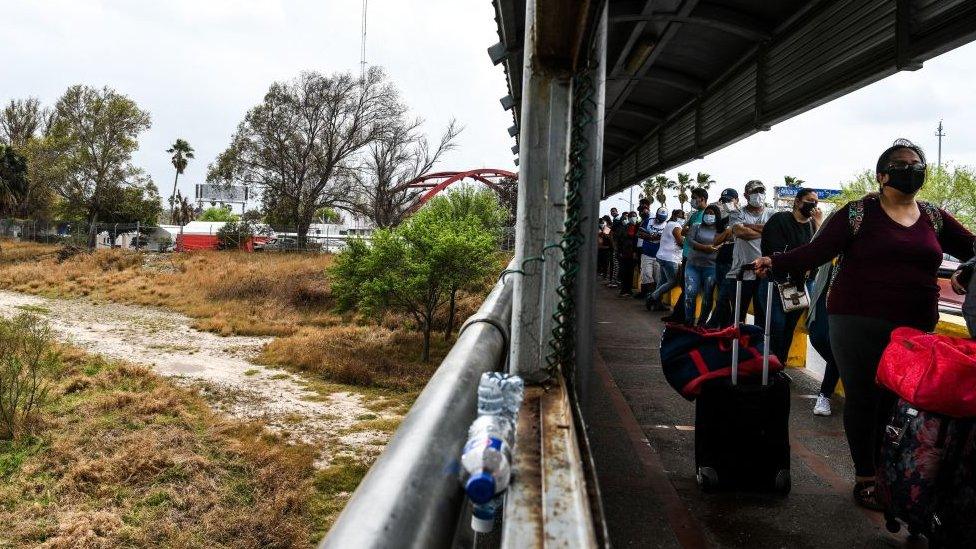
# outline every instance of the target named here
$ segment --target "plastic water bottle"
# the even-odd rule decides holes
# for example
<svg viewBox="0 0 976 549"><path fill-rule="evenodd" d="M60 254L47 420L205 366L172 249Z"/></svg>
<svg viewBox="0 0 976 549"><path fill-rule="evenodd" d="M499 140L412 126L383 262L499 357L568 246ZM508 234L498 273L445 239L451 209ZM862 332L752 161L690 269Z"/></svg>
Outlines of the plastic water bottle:
<svg viewBox="0 0 976 549"><path fill-rule="evenodd" d="M501 511L503 496L499 495L482 504L474 504L472 511L472 529L478 533L487 533L493 530L495 519Z"/></svg>
<svg viewBox="0 0 976 549"><path fill-rule="evenodd" d="M501 493L508 487L511 476L512 449L515 439L515 423L524 395L524 384L520 377L497 373L484 373L479 381L478 394L478 417L469 428L468 440L464 447L461 460L462 468L461 481L466 493L473 504L472 528L477 532L490 532L495 518L501 507Z"/></svg>

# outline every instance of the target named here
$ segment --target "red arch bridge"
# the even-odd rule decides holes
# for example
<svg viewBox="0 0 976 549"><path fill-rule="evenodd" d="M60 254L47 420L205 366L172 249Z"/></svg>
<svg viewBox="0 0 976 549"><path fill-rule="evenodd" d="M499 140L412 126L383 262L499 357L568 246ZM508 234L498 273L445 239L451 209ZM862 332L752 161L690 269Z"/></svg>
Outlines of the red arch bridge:
<svg viewBox="0 0 976 549"><path fill-rule="evenodd" d="M510 191L517 183L517 174L506 170L490 168L483 168L464 171L446 171L426 174L393 188L394 192L409 189L426 189L413 204L409 210L415 211L421 207L439 193L451 185L468 179L478 181L502 195Z"/></svg>

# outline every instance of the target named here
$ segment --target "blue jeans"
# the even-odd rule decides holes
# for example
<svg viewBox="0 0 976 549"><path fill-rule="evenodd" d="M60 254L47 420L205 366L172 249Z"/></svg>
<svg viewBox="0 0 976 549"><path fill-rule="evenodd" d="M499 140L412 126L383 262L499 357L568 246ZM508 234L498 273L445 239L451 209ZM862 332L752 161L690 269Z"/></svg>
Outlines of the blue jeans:
<svg viewBox="0 0 976 549"><path fill-rule="evenodd" d="M700 292L702 296L701 318L703 321L708 318L712 304L712 293L714 289L716 278L716 271L714 266L706 267L688 264L685 268L685 290L684 294L685 304L685 323L689 325L695 325L695 310L697 298Z"/></svg>
<svg viewBox="0 0 976 549"><path fill-rule="evenodd" d="M675 287L677 283L677 274L678 264L674 262L658 259L658 263L660 267L661 279L654 291L647 299L655 301L660 300L660 297Z"/></svg>
<svg viewBox="0 0 976 549"><path fill-rule="evenodd" d="M735 279L727 279L727 275L731 268L731 264L724 264L716 263L716 278L717 294L714 307L711 316L707 321L706 326L710 328L724 328L733 324L733 312L735 288Z"/></svg>
<svg viewBox="0 0 976 549"><path fill-rule="evenodd" d="M803 313L803 309L785 313L778 290L774 286L772 294L773 301L770 314L770 352L777 357L784 366L786 365L796 326ZM759 306L764 312L767 308L767 293L770 282L767 277L760 281L757 295ZM812 282L808 281L806 285L808 294L812 291Z"/></svg>

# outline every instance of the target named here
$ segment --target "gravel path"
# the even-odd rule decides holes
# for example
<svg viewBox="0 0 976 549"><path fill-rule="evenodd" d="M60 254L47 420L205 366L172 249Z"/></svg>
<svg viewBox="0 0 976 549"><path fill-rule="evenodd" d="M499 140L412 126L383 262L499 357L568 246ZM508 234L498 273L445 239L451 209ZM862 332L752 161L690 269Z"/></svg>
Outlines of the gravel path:
<svg viewBox="0 0 976 549"><path fill-rule="evenodd" d="M323 395L308 389L302 377L283 370L261 366L250 361L271 338L259 337L223 337L191 328L191 319L178 313L152 308L112 303L98 303L82 299L52 299L0 290L0 316L9 317L27 311L45 317L61 339L93 353L150 367L159 374L173 378L183 385L197 388L213 407L238 418L263 421L272 430L320 447L324 451L318 464L326 465L339 453L361 455L382 449L389 435L379 431L354 429L355 424L365 418L385 417L366 408L363 394L345 391Z"/></svg>

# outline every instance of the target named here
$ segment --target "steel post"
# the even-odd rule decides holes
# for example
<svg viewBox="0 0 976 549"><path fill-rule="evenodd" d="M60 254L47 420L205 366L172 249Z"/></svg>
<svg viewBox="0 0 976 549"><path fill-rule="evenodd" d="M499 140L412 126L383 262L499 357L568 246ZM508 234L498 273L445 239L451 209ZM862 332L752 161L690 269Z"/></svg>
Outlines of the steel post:
<svg viewBox="0 0 976 549"><path fill-rule="evenodd" d="M541 357L545 357L549 352L549 343L552 338L553 319L558 299L557 290L562 272L559 264L562 259L562 249L554 246L560 242L564 231L566 216L566 186L565 181L568 163L572 89L571 80L567 78L553 78L550 85L549 119L548 173L545 183L547 196L545 246L543 269L542 301L540 314L541 322Z"/></svg>
<svg viewBox="0 0 976 549"><path fill-rule="evenodd" d="M549 113L552 76L544 71L533 54L536 35L536 2L528 1L526 7L525 44L523 60L523 86L520 127L520 161L516 231L515 264L524 274L514 274L510 362L511 371L529 381L544 380L542 322L541 317L544 269L541 260L542 249L546 244L548 159L550 118Z"/></svg>
<svg viewBox="0 0 976 549"><path fill-rule="evenodd" d="M579 393L586 385L585 380L592 370L594 347L594 321L595 317L594 300L597 266L597 248L596 237L603 186L603 153L605 101L607 30L608 7L605 3L594 38L593 64L588 71L593 88L592 123L587 126L585 137L588 144L586 151L585 177L582 192L581 214L583 227L583 241L579 255L579 270L574 297L576 302L577 320L575 328L576 364L575 378L578 382L575 388Z"/></svg>

